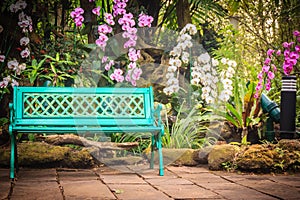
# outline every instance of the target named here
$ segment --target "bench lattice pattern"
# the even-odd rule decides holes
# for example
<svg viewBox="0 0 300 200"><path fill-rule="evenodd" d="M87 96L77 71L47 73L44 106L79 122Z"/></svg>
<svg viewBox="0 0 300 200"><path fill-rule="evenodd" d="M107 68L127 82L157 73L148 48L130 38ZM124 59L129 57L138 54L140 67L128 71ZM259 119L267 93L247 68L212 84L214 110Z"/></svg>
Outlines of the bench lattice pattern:
<svg viewBox="0 0 300 200"><path fill-rule="evenodd" d="M126 117L135 118L145 118L144 103L144 96L141 94L130 94L126 95L122 94L113 94L115 95L107 94L60 94L56 95L50 94L45 93L45 94L24 93L24 111L23 116L24 118L55 117L109 117L122 118Z"/></svg>

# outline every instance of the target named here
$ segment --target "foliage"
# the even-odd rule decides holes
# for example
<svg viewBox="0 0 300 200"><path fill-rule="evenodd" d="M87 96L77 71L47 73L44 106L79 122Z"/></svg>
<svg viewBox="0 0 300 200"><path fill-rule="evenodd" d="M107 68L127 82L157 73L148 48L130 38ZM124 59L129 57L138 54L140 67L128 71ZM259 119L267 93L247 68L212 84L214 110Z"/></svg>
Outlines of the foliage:
<svg viewBox="0 0 300 200"><path fill-rule="evenodd" d="M170 148L200 148L209 145L214 142L214 138L205 138L201 137L201 133L207 131L206 124L210 118L209 114L204 112L201 113L195 106L189 111L183 112L183 103L179 110L175 121L170 128L168 123L168 119L166 119L165 132L164 136L162 138L163 147Z"/></svg>
<svg viewBox="0 0 300 200"><path fill-rule="evenodd" d="M11 90L13 85L38 85L40 81L51 80L54 87L65 85L66 81L74 78L77 86L103 86L116 84L110 77L114 72L113 68L105 72L101 71L106 65L102 61L104 54L99 52L94 43L99 35L97 31L98 24L105 24L104 13L111 13L113 6L113 0L98 0L91 2L85 0L59 1L61 0L27 1L28 6L24 13L32 18L33 31L22 32L22 28L17 25L19 10L16 14L9 11L9 6L18 1L4 0L0 2L1 15L0 24L4 28L0 35L0 55L5 56L5 61L0 63L0 83L3 79L2 84L10 83L9 87L0 86L0 98ZM217 59L226 58L237 61L237 65L234 82L234 95L223 107L225 111L221 115L237 127L241 128L257 124L259 119L257 115L258 108L257 103L252 97L253 84L260 69L264 64L265 53L269 49L277 49L285 41L289 41L292 36L292 31L299 29L299 9L297 0L280 1L276 0L248 1L222 0L218 1L202 0L188 0L192 23L196 25L199 43L204 44L208 51ZM178 30L177 6L179 0L161 0L153 8L158 13L158 26ZM181 102L180 97L174 95L172 99L172 105L180 114L175 126L168 131L169 137L173 135L172 131L181 131L185 123L194 123L182 118ZM75 27L75 22L71 19L70 12L80 6L86 9L82 28ZM280 79L274 79L273 87L268 95L278 103L280 99ZM141 11L148 13L142 7L141 1L128 1L128 11L136 15ZM124 67L129 64L128 60L122 63L128 55L118 57L115 68ZM8 69L8 61L16 59L21 63L16 68ZM99 16L92 15L88 8L100 6ZM191 65L185 65L179 69L188 77ZM21 37L26 37L30 39L30 43L24 46L19 45ZM23 58L19 54L27 48L30 50L30 56ZM297 128L300 123L300 107L298 102L297 109ZM114 35L121 32L121 26L117 25ZM164 38L170 34L162 33L164 41L168 42L171 38ZM115 48L112 44L112 53L119 55ZM151 6L152 1L143 1L144 4ZM298 73L297 87L300 88L300 81ZM204 100L199 92L197 99ZM189 98L191 93L186 92L185 96ZM26 63L26 70L23 70L23 63ZM249 79L250 85L246 88L246 83ZM236 20L237 24L233 25L232 20ZM48 12L36 12L43 9ZM100 80L94 80L96 75ZM299 100L299 90L296 96ZM22 69L20 74L17 68ZM190 133L195 130L191 127ZM135 18L136 23L139 18ZM219 67L219 72L223 69ZM209 106L205 104L201 106Z"/></svg>
<svg viewBox="0 0 300 200"><path fill-rule="evenodd" d="M229 161L221 163L222 168L229 172L235 171L238 167L239 166L235 163L237 162L232 161Z"/></svg>
<svg viewBox="0 0 300 200"><path fill-rule="evenodd" d="M151 134L147 133L132 133L126 134L116 133L112 135L112 142L122 143L125 142L138 142L139 144L138 146L134 148L129 150L131 152L135 154L142 154L151 144Z"/></svg>
<svg viewBox="0 0 300 200"><path fill-rule="evenodd" d="M92 141L100 142L104 142L111 141L111 138L107 136L104 134L92 134L92 136L88 134L89 135L84 135L85 138Z"/></svg>
<svg viewBox="0 0 300 200"><path fill-rule="evenodd" d="M33 59L30 66L27 66L27 68L24 73L28 78L31 84L33 84L38 80L47 80L51 81L52 86L64 86L67 79L68 78L75 78L71 75L73 71L69 68L76 67L77 63L70 61L70 55L67 53L63 55L66 57L66 60L61 60L59 53L57 53L55 57L52 57L48 55L44 55L44 58L40 61L39 62L35 59Z"/></svg>
<svg viewBox="0 0 300 200"><path fill-rule="evenodd" d="M190 14L194 23L196 24L203 23L207 21L215 21L215 20L214 16L219 17L220 17L224 16L225 12L224 8L219 4L215 1L205 0L189 0L190 10ZM175 1L171 3L167 0L163 0L161 3L161 7L159 15L159 21L158 26L165 26L171 29L176 30L178 26L177 22L178 20L176 14L176 5L178 2L178 0L175 0Z"/></svg>
<svg viewBox="0 0 300 200"><path fill-rule="evenodd" d="M27 133L29 134L25 133L18 133L16 137L16 138L18 142L27 141L34 142L36 139L36 137L34 133Z"/></svg>
<svg viewBox="0 0 300 200"><path fill-rule="evenodd" d="M97 58L101 61L100 65L103 74L114 83L118 83L127 82L136 87L136 81L139 80L142 71L137 62L141 56L140 51L136 48L138 36L137 33L137 28L150 27L154 17L146 15L144 12L139 12L138 8L134 14L140 14L136 18L129 10L128 6L129 2L126 0L122 0L118 1L113 1L112 12L105 12L105 10L99 6L91 10L83 10L83 8L79 7L72 11L70 15L74 20L75 25L79 28L83 26L84 18L83 13L93 14L93 16L98 16L99 20L96 33L93 35L99 39L94 40L99 50L103 52L101 57ZM121 37L115 36L122 31ZM114 37L111 40L110 37ZM102 16L100 16L102 12Z"/></svg>
<svg viewBox="0 0 300 200"><path fill-rule="evenodd" d="M71 148L75 150L79 150L79 151L83 149L83 147L79 145L70 144L67 144L63 145L63 146Z"/></svg>
<svg viewBox="0 0 300 200"><path fill-rule="evenodd" d="M3 118L0 118L0 127L5 125L5 124L9 123L9 119L5 117L1 117Z"/></svg>
<svg viewBox="0 0 300 200"><path fill-rule="evenodd" d="M219 47L213 50L212 54L215 59L229 58L227 59L236 61L237 65L235 72L235 75L241 78L248 80L252 80L256 79L257 73L257 67L258 63L256 58L250 56L247 48L249 47L245 44L245 40L243 32L239 29L234 28L232 24L229 24L225 21L223 26L219 30L218 32L220 36L216 39L218 41Z"/></svg>
<svg viewBox="0 0 300 200"><path fill-rule="evenodd" d="M0 33L1 37L0 44L0 94L1 92L0 101L5 93L9 93L12 87L19 85L19 81L22 80L22 72L26 67L26 60L30 57L30 52L28 48L29 39L28 36L28 32L31 32L32 26L32 21L30 16L26 15L23 11L24 7L26 7L26 2L19 1L14 5L13 2L4 2L5 4L1 5L1 1L0 6L3 11L9 8L4 6L9 6L10 13L9 16L5 16L6 12L2 12L5 17L1 16L0 25ZM16 12L20 12L19 17L18 15L19 22L15 22L15 21L11 19ZM20 38L17 44L15 44L16 38ZM3 19L8 17L9 20L3 22ZM13 21L16 24L8 24ZM18 3L18 6L15 5Z"/></svg>
<svg viewBox="0 0 300 200"><path fill-rule="evenodd" d="M299 56L300 48L299 44L300 42L300 32L296 30L293 33L295 40L291 42L285 42L282 44L283 48L283 50L280 49L275 51L274 49L268 49L267 53L267 57L264 62L264 64L261 71L258 73L257 77L259 81L256 87L256 98L260 97L260 93L264 88L268 91L272 90L271 89L271 82L275 77L275 73L276 75L278 71L280 72L284 71L282 72L286 75L284 76L289 76L292 74L297 73L298 70L296 65L300 55ZM275 59L278 62L274 62Z"/></svg>
<svg viewBox="0 0 300 200"><path fill-rule="evenodd" d="M263 67L267 50L270 49L277 49L286 41L290 41L293 36L293 30L299 30L299 16L299 9L297 9L298 1L294 0L290 0L282 2L280 1L265 0L253 3L249 1L241 1L238 6L238 8L234 14L238 16L237 19L239 23L239 30L243 35L243 39L241 44L245 47L245 58L251 61L252 65L256 67L256 75L259 68ZM276 94L275 98L279 99L278 92L280 89L280 82L276 78L274 85L274 90L270 91L272 94ZM276 68L282 72L281 66Z"/></svg>
<svg viewBox="0 0 300 200"><path fill-rule="evenodd" d="M225 109L223 110L216 111L216 113L223 117L237 128L237 130L242 130L242 144L247 144L247 128L257 125L261 120L259 115L260 107L259 101L254 98L255 90L255 83L251 82L247 84L241 79L235 76L234 81L234 87L232 99L228 102L225 103Z"/></svg>
<svg viewBox="0 0 300 200"><path fill-rule="evenodd" d="M36 7L43 9L43 5L39 2L19 1L14 2L5 1L2 7L4 16L10 16L7 22L1 21L2 29L5 40L1 41L0 53L5 62L1 62L0 77L4 79L1 83L1 94L8 93L11 88L10 83L12 87L20 85L38 85L39 81L51 80L53 86L63 86L66 80L74 79L74 74L78 71L80 66L79 62L83 57L83 50L76 48L82 46L75 43L78 41L76 32L64 30L69 30L70 24L63 22L61 24L63 29L57 28L58 11L54 17L52 14L45 16L41 13L34 12ZM68 6L63 3L61 6L57 6L58 1L53 4L49 2L44 2L50 6L48 9L57 9L62 8L61 16L64 20ZM51 24L53 18L56 25ZM14 30L10 37L13 26ZM85 40L80 36L81 41Z"/></svg>

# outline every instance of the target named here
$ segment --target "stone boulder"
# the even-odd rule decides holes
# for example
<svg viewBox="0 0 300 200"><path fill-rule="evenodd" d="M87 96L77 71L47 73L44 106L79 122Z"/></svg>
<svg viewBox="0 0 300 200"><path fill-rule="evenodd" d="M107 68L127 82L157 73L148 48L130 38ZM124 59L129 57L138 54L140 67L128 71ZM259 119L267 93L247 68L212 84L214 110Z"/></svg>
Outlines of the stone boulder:
<svg viewBox="0 0 300 200"><path fill-rule="evenodd" d="M182 153L181 151L181 155L176 159L175 160L172 164L174 165L181 166L195 166L199 164L195 159L197 154L196 153L197 151L193 149L185 149Z"/></svg>
<svg viewBox="0 0 300 200"><path fill-rule="evenodd" d="M300 140L282 140L277 144L271 144L251 145L244 149L240 154L236 162L239 170L246 171L252 171L265 173L274 172L295 171L299 171L300 167Z"/></svg>
<svg viewBox="0 0 300 200"><path fill-rule="evenodd" d="M19 166L42 167L63 167L86 168L91 167L95 164L93 159L88 150L89 149L83 148L79 150L76 150L72 148L64 146L58 146L52 145L42 142L25 142L23 143L18 143L18 160ZM0 148L0 160L1 166L9 166L10 152L9 148Z"/></svg>
<svg viewBox="0 0 300 200"><path fill-rule="evenodd" d="M278 142L278 147L279 147L286 150L291 151L300 151L300 141L295 139L296 140L285 139L283 139Z"/></svg>
<svg viewBox="0 0 300 200"><path fill-rule="evenodd" d="M200 164L208 164L208 156L213 148L213 146L207 146L201 149L195 150L194 154L193 159Z"/></svg>
<svg viewBox="0 0 300 200"><path fill-rule="evenodd" d="M225 144L221 144L223 145L214 145L210 152L208 156L208 165L209 169L214 170L221 170L222 168L222 164L228 162L234 162L235 159L237 155L240 151L240 147L235 145Z"/></svg>
<svg viewBox="0 0 300 200"><path fill-rule="evenodd" d="M279 157L278 152L277 152L273 150L273 146L269 146L268 148L262 145L250 145L244 149L244 152L241 152L240 156L237 159L237 163L236 163L239 169L245 171L266 172L270 170L274 164L274 159Z"/></svg>

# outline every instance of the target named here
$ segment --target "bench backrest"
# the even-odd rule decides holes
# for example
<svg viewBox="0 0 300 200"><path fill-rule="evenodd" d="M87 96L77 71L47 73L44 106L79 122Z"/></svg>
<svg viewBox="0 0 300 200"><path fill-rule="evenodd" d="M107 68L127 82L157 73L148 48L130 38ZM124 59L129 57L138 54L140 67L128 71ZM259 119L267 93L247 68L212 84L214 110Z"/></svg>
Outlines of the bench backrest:
<svg viewBox="0 0 300 200"><path fill-rule="evenodd" d="M19 125L54 126L76 126L85 125L96 126L149 125L153 125L154 121L152 115L154 105L153 92L152 87L146 88L82 88L60 87L15 87L13 105L14 110L15 124Z"/></svg>

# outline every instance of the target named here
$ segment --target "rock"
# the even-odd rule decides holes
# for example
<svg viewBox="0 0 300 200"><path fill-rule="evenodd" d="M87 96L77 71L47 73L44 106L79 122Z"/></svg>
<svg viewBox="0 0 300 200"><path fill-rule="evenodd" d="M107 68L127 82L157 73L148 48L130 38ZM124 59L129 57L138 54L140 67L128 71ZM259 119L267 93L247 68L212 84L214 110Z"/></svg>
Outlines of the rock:
<svg viewBox="0 0 300 200"><path fill-rule="evenodd" d="M78 168L88 168L94 166L95 164L94 160L90 153L88 149L84 148L82 150L78 151L71 150L67 157L63 160L61 165L65 167Z"/></svg>
<svg viewBox="0 0 300 200"><path fill-rule="evenodd" d="M278 142L278 146L283 149L285 149L289 151L300 151L300 140L295 140L297 139L293 140L287 139L283 139Z"/></svg>
<svg viewBox="0 0 300 200"><path fill-rule="evenodd" d="M173 165L182 166L195 166L199 164L194 158L196 157L195 154L196 150L190 149L186 149L186 150L182 152L181 156L174 161L173 164Z"/></svg>
<svg viewBox="0 0 300 200"><path fill-rule="evenodd" d="M274 166L274 159L278 157L279 156L277 152L273 150L273 146L264 147L263 145L252 145L248 147L247 147L245 151L241 153L237 160L237 164L239 169L245 171L266 172L271 170L272 166Z"/></svg>
<svg viewBox="0 0 300 200"><path fill-rule="evenodd" d="M193 159L200 164L208 164L208 156L211 151L213 148L213 146L208 146L201 149L197 150L196 149L193 155Z"/></svg>
<svg viewBox="0 0 300 200"><path fill-rule="evenodd" d="M51 145L43 142L25 142L23 143L18 143L18 162L19 166L42 167L82 167L86 168L91 167L95 164L94 163L93 159L89 152L85 149L79 150L75 150L69 147L64 147ZM9 166L10 154L10 148L3 149L3 147L0 151L0 160L1 166Z"/></svg>
<svg viewBox="0 0 300 200"><path fill-rule="evenodd" d="M208 164L209 169L213 170L234 169L241 171L270 173L268 172L278 172L282 173L287 171L296 172L300 172L300 152L298 140L283 140L276 144L267 144L245 145L239 146L227 144L218 144L200 149L177 149L163 148L164 164L165 166L169 164L180 166L195 166L201 164ZM86 147L82 147L75 149L68 146L57 146L41 142L25 142L23 143L18 143L19 166L36 167L61 167L84 168L92 167L96 164L102 163L112 165L133 165L142 164L150 161L151 152L145 152L145 155L138 156L132 155L128 152L122 157L118 156L116 150L105 148L99 148L94 146ZM6 167L9 166L10 154L9 146L2 146L0 149L0 166ZM154 161L156 166L158 163L158 153L156 150Z"/></svg>
<svg viewBox="0 0 300 200"><path fill-rule="evenodd" d="M240 147L236 146L237 145L224 144L222 145L214 145L210 152L208 156L208 165L209 169L214 170L221 170L222 168L222 163L231 162L233 162L235 158L237 153L240 151Z"/></svg>
<svg viewBox="0 0 300 200"><path fill-rule="evenodd" d="M173 165L180 166L185 165L190 166L194 166L199 164L198 162L194 160L196 150L184 148L180 149L170 148L162 148L163 155L163 159L164 165ZM158 164L158 153L159 152L155 151L154 158L154 163L157 164ZM151 152L147 152L146 155L147 159L150 160L151 156Z"/></svg>

